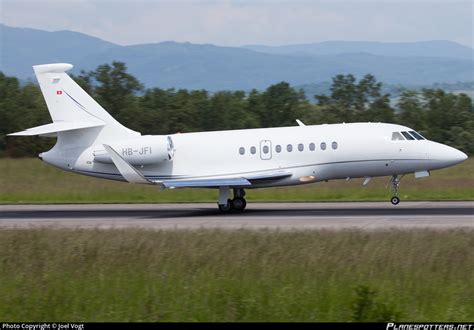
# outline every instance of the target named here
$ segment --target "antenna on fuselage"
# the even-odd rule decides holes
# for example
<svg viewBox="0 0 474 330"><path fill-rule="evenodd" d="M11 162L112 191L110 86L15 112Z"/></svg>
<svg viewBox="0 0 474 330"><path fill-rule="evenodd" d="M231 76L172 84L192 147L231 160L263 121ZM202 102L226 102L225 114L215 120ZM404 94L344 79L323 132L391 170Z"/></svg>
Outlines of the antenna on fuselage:
<svg viewBox="0 0 474 330"><path fill-rule="evenodd" d="M296 119L296 123L297 122L299 126L306 126L303 122L298 119Z"/></svg>

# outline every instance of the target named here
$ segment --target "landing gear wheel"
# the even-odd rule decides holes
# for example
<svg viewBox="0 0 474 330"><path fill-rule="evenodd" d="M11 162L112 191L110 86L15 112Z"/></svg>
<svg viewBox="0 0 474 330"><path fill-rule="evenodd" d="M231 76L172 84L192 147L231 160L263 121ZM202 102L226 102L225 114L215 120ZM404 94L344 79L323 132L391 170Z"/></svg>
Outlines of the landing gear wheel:
<svg viewBox="0 0 474 330"><path fill-rule="evenodd" d="M246 207L245 192L243 188L233 188L233 199L230 199L230 187L219 187L219 200L217 204L219 209L222 213L239 212L243 211Z"/></svg>
<svg viewBox="0 0 474 330"><path fill-rule="evenodd" d="M224 213L228 213L232 211L234 207L233 205L233 201L229 199L228 199L226 204L218 204L218 207L220 211Z"/></svg>
<svg viewBox="0 0 474 330"><path fill-rule="evenodd" d="M390 202L391 200L392 205L396 205L399 204L400 200L400 199L398 196L398 192L400 184L400 181L403 175L392 175L392 176L389 183L390 185L390 189L393 195L395 195L391 198Z"/></svg>
<svg viewBox="0 0 474 330"><path fill-rule="evenodd" d="M235 197L232 202L234 210L237 211L242 211L245 209L246 205L246 200L242 197Z"/></svg>

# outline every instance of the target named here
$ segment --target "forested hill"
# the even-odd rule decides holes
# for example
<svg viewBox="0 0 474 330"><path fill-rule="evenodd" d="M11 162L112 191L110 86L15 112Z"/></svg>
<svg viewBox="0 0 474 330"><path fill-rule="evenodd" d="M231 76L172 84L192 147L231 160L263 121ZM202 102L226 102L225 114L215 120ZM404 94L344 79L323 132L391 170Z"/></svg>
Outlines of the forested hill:
<svg viewBox="0 0 474 330"><path fill-rule="evenodd" d="M263 91L221 91L213 93L203 90L144 88L140 81L128 72L125 63L102 64L93 70L72 77L121 123L143 134L166 134L216 130L287 126L296 125L295 119L300 119L307 124L315 124L364 121L399 123L419 131L429 139L447 144L460 149L470 154L474 154L474 109L472 99L465 94L454 94L439 89L405 90L400 94L396 104L392 105L388 94L384 93L383 85L369 73L359 80L350 74L333 76L329 95L305 95L304 91L296 89L286 82L281 82L267 86ZM55 138L21 137L6 137L6 134L51 122L41 91L36 84L20 85L17 78L7 76L0 72L0 156L34 156L50 148L55 142ZM316 104L308 102L314 97Z"/></svg>
<svg viewBox="0 0 474 330"><path fill-rule="evenodd" d="M355 43L339 42L335 48L319 44L287 46L282 50L268 47L255 50L242 47L222 47L213 45L170 42L125 46L118 45L80 33L68 31L50 32L24 28L13 28L0 24L1 51L0 71L23 80L34 80L31 65L58 62L73 63L75 67L72 72L77 74L82 70L92 70L101 64L116 61L126 62L130 72L135 76L147 87L202 89L213 91L226 90L250 90L254 88L261 90L280 81L286 81L292 85L300 85L326 82L339 73L350 73L360 78L369 72L385 83L408 85L430 85L434 83L451 83L472 81L474 74L473 58L468 56L472 49L450 42L410 43L401 44L377 43L376 47L371 43Z"/></svg>

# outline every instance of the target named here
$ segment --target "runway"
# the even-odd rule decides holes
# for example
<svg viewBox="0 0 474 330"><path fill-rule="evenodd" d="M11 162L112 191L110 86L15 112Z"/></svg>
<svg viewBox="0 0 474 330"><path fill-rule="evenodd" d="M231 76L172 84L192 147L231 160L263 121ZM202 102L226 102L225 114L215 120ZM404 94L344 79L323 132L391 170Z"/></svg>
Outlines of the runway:
<svg viewBox="0 0 474 330"><path fill-rule="evenodd" d="M249 203L244 213L221 214L217 209L215 204L130 204L72 205L0 205L0 228L17 228L46 227L67 228L96 228L101 229L133 227L155 229L190 229L209 228L232 229L269 229L292 230L321 229L352 229L373 230L397 228L402 229L424 228L439 229L467 228L474 229L474 202L402 202L397 206L392 206L389 202L325 203Z"/></svg>

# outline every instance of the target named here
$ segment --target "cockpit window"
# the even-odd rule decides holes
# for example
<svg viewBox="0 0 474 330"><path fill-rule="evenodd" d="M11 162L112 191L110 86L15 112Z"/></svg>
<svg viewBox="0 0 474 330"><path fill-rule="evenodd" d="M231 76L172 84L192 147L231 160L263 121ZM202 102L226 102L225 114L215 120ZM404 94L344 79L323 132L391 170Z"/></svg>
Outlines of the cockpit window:
<svg viewBox="0 0 474 330"><path fill-rule="evenodd" d="M418 140L425 140L425 138L418 133L414 131L410 131L408 132Z"/></svg>
<svg viewBox="0 0 474 330"><path fill-rule="evenodd" d="M405 140L402 135L398 132L393 132L392 135L392 141L398 141Z"/></svg>
<svg viewBox="0 0 474 330"><path fill-rule="evenodd" d="M408 133L409 132L404 131L402 132L401 132L406 139L409 140L415 140L415 138Z"/></svg>

